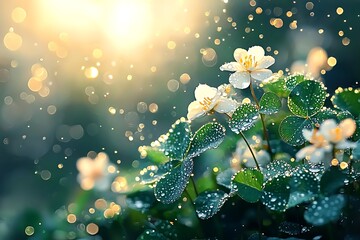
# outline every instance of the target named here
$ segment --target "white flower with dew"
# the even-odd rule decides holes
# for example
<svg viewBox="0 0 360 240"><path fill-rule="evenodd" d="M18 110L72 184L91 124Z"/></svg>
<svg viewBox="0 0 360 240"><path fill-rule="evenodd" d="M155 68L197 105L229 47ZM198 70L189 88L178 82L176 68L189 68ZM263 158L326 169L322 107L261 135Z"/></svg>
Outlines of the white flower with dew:
<svg viewBox="0 0 360 240"><path fill-rule="evenodd" d="M319 163L323 161L326 154L326 153L331 152L332 148L332 146L318 129L314 129L310 130L304 128L302 132L304 137L307 141L311 143L311 145L305 147L300 150L296 153L296 158L297 160L306 159L312 163L316 164Z"/></svg>
<svg viewBox="0 0 360 240"><path fill-rule="evenodd" d="M263 48L259 46L253 46L247 51L241 48L237 48L234 52L234 56L235 62L226 63L220 67L220 71L231 71L235 72L230 75L229 81L235 88L242 89L248 88L252 79L262 81L272 76L272 70L266 69L275 63L275 59L270 56L265 56L265 52Z"/></svg>
<svg viewBox="0 0 360 240"><path fill-rule="evenodd" d="M191 102L188 107L188 112L187 117L189 120L193 120L206 114L215 111L221 113L225 113L231 115L235 110L238 105L237 101L230 98L229 95L231 91L231 87L229 84L225 84L221 85L217 88L211 87L205 84L200 84L195 90L195 101Z"/></svg>
<svg viewBox="0 0 360 240"><path fill-rule="evenodd" d="M94 188L98 190L103 191L109 189L112 180L111 177L112 174L116 173L116 167L109 162L108 156L105 153L101 152L93 159L89 157L83 157L79 159L76 164L79 173L77 178L80 185L82 189L86 190L90 190Z"/></svg>
<svg viewBox="0 0 360 240"><path fill-rule="evenodd" d="M326 139L328 141L335 145L336 150L337 149L353 148L357 145L353 142L348 141L347 138L351 137L354 133L356 129L356 124L354 120L350 118L343 120L338 124L337 124L335 120L331 119L325 120L321 125L319 129L321 133Z"/></svg>

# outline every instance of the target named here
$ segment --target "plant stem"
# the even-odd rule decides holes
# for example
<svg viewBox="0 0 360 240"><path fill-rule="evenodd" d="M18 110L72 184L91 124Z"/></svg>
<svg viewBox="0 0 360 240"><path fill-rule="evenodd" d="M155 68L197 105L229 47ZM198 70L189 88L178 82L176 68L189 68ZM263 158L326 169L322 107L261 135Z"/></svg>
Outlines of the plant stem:
<svg viewBox="0 0 360 240"><path fill-rule="evenodd" d="M199 195L197 190L193 176L190 176L190 179L192 183L194 191L195 191L196 197Z"/></svg>
<svg viewBox="0 0 360 240"><path fill-rule="evenodd" d="M241 131L239 132L242 137L244 140L251 153L253 158L254 158L255 163L258 170L261 171L257 160L253 151L249 143L243 133Z"/></svg>
<svg viewBox="0 0 360 240"><path fill-rule="evenodd" d="M194 202L191 197L191 196L186 188L185 187L185 192L187 195L192 205L195 206Z"/></svg>
<svg viewBox="0 0 360 240"><path fill-rule="evenodd" d="M269 137L265 124L264 118L264 114L261 114L260 112L261 123L262 121L263 132L263 136L265 139L267 143L268 147L268 149L267 149L270 155L271 160L273 160L272 153L271 145L270 144ZM249 87L250 85L251 94L255 102L258 109L260 109L259 101L258 100L255 94L252 83L251 81Z"/></svg>

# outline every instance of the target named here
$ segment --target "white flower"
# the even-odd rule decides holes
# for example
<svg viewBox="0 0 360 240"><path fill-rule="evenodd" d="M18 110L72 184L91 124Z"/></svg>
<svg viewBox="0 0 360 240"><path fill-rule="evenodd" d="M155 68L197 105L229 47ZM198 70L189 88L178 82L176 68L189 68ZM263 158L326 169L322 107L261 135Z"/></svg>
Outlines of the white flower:
<svg viewBox="0 0 360 240"><path fill-rule="evenodd" d="M296 153L296 159L299 160L304 159L304 158L308 160L312 163L319 163L323 160L326 153L331 151L332 150L332 146L325 138L321 132L317 129L310 130L306 129L303 129L302 133L303 133L304 138L312 144L303 148Z"/></svg>
<svg viewBox="0 0 360 240"><path fill-rule="evenodd" d="M356 124L354 120L350 119L346 119L341 121L339 125L332 119L328 119L323 122L318 129L308 130L304 128L303 133L304 138L312 144L312 145L307 146L297 152L296 157L299 160L305 158L313 163L319 163L324 160L325 154L330 152L334 148L338 150L348 148L353 148L357 145L352 142L345 140L349 137L355 132L356 128Z"/></svg>
<svg viewBox="0 0 360 240"><path fill-rule="evenodd" d="M338 149L353 148L357 145L354 143L346 140L346 139L353 135L356 129L356 124L354 120L350 118L349 118L340 122L338 126L334 119L332 119L326 120L322 123L319 130L329 142L335 144L335 148Z"/></svg>
<svg viewBox="0 0 360 240"><path fill-rule="evenodd" d="M222 85L217 88L211 87L205 84L200 84L195 90L195 97L196 101L191 102L188 107L188 112L187 117L189 120L193 120L204 115L213 111L216 111L220 113L226 113L231 115L238 105L236 101L228 97L231 90L231 86L226 84Z"/></svg>
<svg viewBox="0 0 360 240"><path fill-rule="evenodd" d="M76 165L79 172L78 176L78 180L82 189L86 190L90 190L95 188L101 191L109 188L111 183L111 179L109 178L112 174L116 172L115 166L110 163L108 157L105 153L101 152L94 159L87 157L79 158Z"/></svg>
<svg viewBox="0 0 360 240"><path fill-rule="evenodd" d="M266 68L274 64L275 60L272 56L265 56L265 52L263 48L259 46L255 46L246 51L245 49L237 48L234 52L234 59L237 61L224 64L220 68L221 71L232 71L236 72L230 75L229 82L236 88L243 89L248 88L250 84L251 78L257 80L262 81L272 76L272 71Z"/></svg>

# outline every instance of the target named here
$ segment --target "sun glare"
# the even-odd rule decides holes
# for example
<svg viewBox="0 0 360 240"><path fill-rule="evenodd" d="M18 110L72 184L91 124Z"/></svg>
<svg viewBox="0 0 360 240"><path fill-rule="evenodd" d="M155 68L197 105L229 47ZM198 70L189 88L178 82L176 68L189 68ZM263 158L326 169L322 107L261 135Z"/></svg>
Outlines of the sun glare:
<svg viewBox="0 0 360 240"><path fill-rule="evenodd" d="M65 32L71 33L79 41L83 40L92 36L100 36L104 33L107 38L117 47L127 47L135 46L148 38L150 33L152 20L150 5L148 1L144 0L125 0L119 1L109 0L105 1L85 0L79 0L75 1L69 0L42 0L39 7L38 22L44 29L61 29Z"/></svg>

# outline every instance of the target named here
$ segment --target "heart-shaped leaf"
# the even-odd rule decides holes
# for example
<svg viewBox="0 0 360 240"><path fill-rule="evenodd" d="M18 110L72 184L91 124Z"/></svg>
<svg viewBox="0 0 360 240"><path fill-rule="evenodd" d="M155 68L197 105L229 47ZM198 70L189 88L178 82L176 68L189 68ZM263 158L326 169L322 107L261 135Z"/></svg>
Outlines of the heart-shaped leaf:
<svg viewBox="0 0 360 240"><path fill-rule="evenodd" d="M312 80L308 80L300 83L291 91L288 97L288 106L290 111L294 114L301 117L306 118L310 117L314 115L321 110L324 105L327 93L323 84L317 81Z"/></svg>
<svg viewBox="0 0 360 240"><path fill-rule="evenodd" d="M320 188L319 183L319 179L317 179L316 175L311 172L305 168L301 165L293 171L293 173L289 183L291 191L288 204L288 208L293 207L301 203L306 202L316 197L319 192Z"/></svg>
<svg viewBox="0 0 360 240"><path fill-rule="evenodd" d="M190 148L188 152L188 157L191 158L199 155L207 150L212 148L216 148L220 145L223 140L225 136L225 128L220 124L216 122L213 122L206 124L199 129L194 135L192 139L190 144Z"/></svg>
<svg viewBox="0 0 360 240"><path fill-rule="evenodd" d="M321 189L322 192L326 194L331 194L336 193L339 188L345 185L345 184L348 180L347 175L344 171L341 170L337 167L331 167L322 175L320 183Z"/></svg>
<svg viewBox="0 0 360 240"><path fill-rule="evenodd" d="M259 117L259 113L255 105L247 103L241 105L241 106L237 108L232 116L231 120L229 121L229 125L232 131L238 134L240 132L245 131L251 128Z"/></svg>
<svg viewBox="0 0 360 240"><path fill-rule="evenodd" d="M337 108L345 111L349 111L353 116L358 117L360 114L360 89L347 88L345 89L339 88L335 91L335 95L332 96L331 100L335 108Z"/></svg>
<svg viewBox="0 0 360 240"><path fill-rule="evenodd" d="M287 143L291 145L296 146L302 145L305 141L305 138L303 137L302 130L306 128L307 129L311 129L313 128L313 124L310 120L295 116L288 116L282 121L279 127L279 133L282 140Z"/></svg>
<svg viewBox="0 0 360 240"><path fill-rule="evenodd" d="M328 197L324 197L317 200L312 203L304 213L304 217L307 222L314 225L315 226L321 226L326 224L330 222L338 220L339 217L341 213L341 211L345 204L345 200L344 196L339 194L340 195L335 195Z"/></svg>
<svg viewBox="0 0 360 240"><path fill-rule="evenodd" d="M268 92L264 94L260 100L259 104L260 106L259 112L263 114L265 114L270 115L278 112L281 107L281 102L279 98L276 94L271 92Z"/></svg>
<svg viewBox="0 0 360 240"><path fill-rule="evenodd" d="M169 161L169 158L165 155L163 151L161 151L157 148L148 146L141 146L140 148L139 146L139 151L142 158L145 158L146 156L146 159L155 164L161 164L166 162Z"/></svg>
<svg viewBox="0 0 360 240"><path fill-rule="evenodd" d="M151 184L157 181L163 176L176 166L180 164L180 161L177 160L171 161L159 166L154 165L150 165L140 171L140 176L139 176L141 185L142 184Z"/></svg>
<svg viewBox="0 0 360 240"><path fill-rule="evenodd" d="M185 159L182 163L177 166L170 171L159 180L154 189L154 193L157 200L163 203L168 204L176 201L180 197L188 183L189 179L193 169L193 163L192 159Z"/></svg>
<svg viewBox="0 0 360 240"><path fill-rule="evenodd" d="M232 181L232 191L236 192L241 198L248 202L252 203L257 202L260 198L262 194L263 181L264 179L262 174L260 171L253 169L246 169L237 173L234 177Z"/></svg>
<svg viewBox="0 0 360 240"><path fill-rule="evenodd" d="M215 215L221 208L228 198L230 196L224 192L220 190L216 190L214 191L206 191L199 194L195 201L195 205L196 211L197 214L200 219L208 219Z"/></svg>
<svg viewBox="0 0 360 240"><path fill-rule="evenodd" d="M272 92L276 94L277 96L285 98L288 97L288 96L290 92L286 86L285 81L286 80L282 77L280 77L280 78L266 82L264 82L262 86L265 92Z"/></svg>
<svg viewBox="0 0 360 240"><path fill-rule="evenodd" d="M162 135L158 140L155 145L159 145L159 150L163 151L165 155L174 160L182 160L184 157L187 150L189 146L190 140L192 135L189 122L184 119L179 119L173 124L171 128L166 135Z"/></svg>
<svg viewBox="0 0 360 240"><path fill-rule="evenodd" d="M329 108L325 108L321 110L315 115L311 118L314 123L320 124L324 121L328 119L334 119L336 122L338 119L337 112Z"/></svg>
<svg viewBox="0 0 360 240"><path fill-rule="evenodd" d="M287 208L290 195L290 189L289 184L291 177L280 175L270 179L264 184L264 188L261 200L265 206L272 210L279 211L285 211Z"/></svg>
<svg viewBox="0 0 360 240"><path fill-rule="evenodd" d="M291 91L300 83L308 79L305 79L304 75L291 75L285 78L285 82L286 88L290 91Z"/></svg>
<svg viewBox="0 0 360 240"><path fill-rule="evenodd" d="M276 160L268 164L264 170L264 176L265 180L272 178L276 176L281 175L290 176L292 173L292 168L290 164L283 160Z"/></svg>

